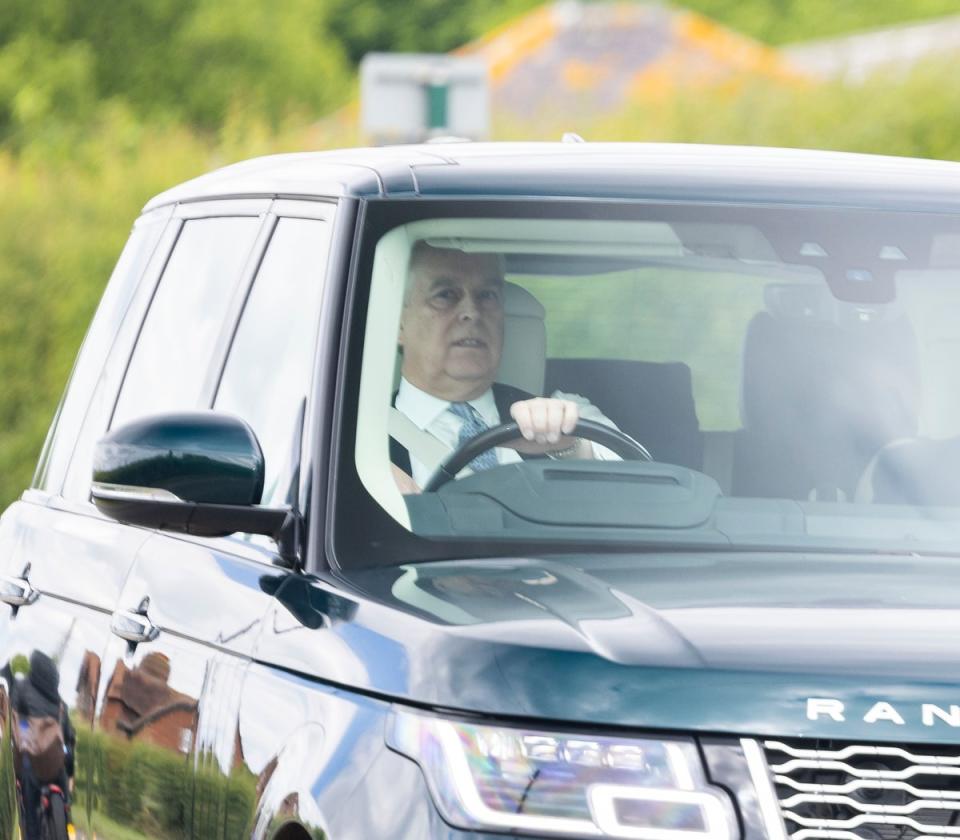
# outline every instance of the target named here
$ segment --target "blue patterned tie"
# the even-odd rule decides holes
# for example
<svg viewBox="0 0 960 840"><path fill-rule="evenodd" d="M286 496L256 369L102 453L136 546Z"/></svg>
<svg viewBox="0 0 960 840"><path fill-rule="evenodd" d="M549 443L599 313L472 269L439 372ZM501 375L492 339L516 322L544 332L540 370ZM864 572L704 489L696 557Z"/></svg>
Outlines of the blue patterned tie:
<svg viewBox="0 0 960 840"><path fill-rule="evenodd" d="M467 441L489 428L477 411L472 405L466 402L452 402L449 407L449 411L464 421L459 432L458 446L462 446ZM482 453L472 460L467 466L475 472L492 468L496 466L498 462L494 450L490 449Z"/></svg>

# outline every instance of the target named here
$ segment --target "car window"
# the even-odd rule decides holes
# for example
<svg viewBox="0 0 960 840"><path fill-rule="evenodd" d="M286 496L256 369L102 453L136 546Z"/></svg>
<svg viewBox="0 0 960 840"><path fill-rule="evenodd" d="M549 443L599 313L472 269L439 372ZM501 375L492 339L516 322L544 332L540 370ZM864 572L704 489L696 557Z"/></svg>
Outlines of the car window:
<svg viewBox="0 0 960 840"><path fill-rule="evenodd" d="M960 409L954 373L960 330L954 314L960 294L960 215L833 208L678 205L471 204L467 201L430 207L376 207L369 210L363 334L355 336L345 425L357 431L345 444L362 491L341 486L335 497L345 523L363 518L367 531L351 545L391 556L453 555L448 538L472 539L470 551L495 551L497 542L645 542L681 544L888 547L955 550L960 541ZM480 434L524 415L548 418L555 408L522 406L533 397L576 402L578 417L602 426L563 439L505 437L448 465L445 460ZM372 507L364 508L364 494L401 527L428 540L404 543ZM615 440L615 430L643 446Z"/></svg>
<svg viewBox="0 0 960 840"><path fill-rule="evenodd" d="M262 505L275 506L286 503L293 463L299 458L298 426L304 402L309 391L314 360L314 349L329 243L329 222L313 219L281 218L278 222L247 301L229 353L214 405L215 409L240 416L252 426L264 453L266 473Z"/></svg>
<svg viewBox="0 0 960 840"><path fill-rule="evenodd" d="M141 218L135 226L120 256L81 348L60 408L48 436L48 440L38 466L34 486L52 493L59 490L95 385L148 262L153 254L170 214L169 208Z"/></svg>
<svg viewBox="0 0 960 840"><path fill-rule="evenodd" d="M722 279L713 274L669 267L612 273L580 279L534 276L511 276L507 279L526 288L544 305L548 356L556 360L569 358L634 360L657 364L681 363L689 368L696 412L701 430L734 430L740 427L740 382L736 373L740 368L743 339L751 319L764 308L763 295L767 280L758 276L730 274Z"/></svg>
<svg viewBox="0 0 960 840"><path fill-rule="evenodd" d="M185 223L148 312L126 373L114 414L112 426L152 413L196 408L201 404L202 390L208 376L212 350L224 326L224 319L261 222L258 217L230 217L189 220Z"/></svg>

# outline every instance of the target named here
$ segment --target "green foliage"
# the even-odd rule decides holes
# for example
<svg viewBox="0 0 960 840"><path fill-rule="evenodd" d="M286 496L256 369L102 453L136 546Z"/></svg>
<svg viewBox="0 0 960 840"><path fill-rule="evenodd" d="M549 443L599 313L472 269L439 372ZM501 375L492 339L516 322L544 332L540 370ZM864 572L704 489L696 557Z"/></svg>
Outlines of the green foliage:
<svg viewBox="0 0 960 840"><path fill-rule="evenodd" d="M93 60L90 47L82 43L58 45L37 34L24 33L0 48L0 133L20 141L49 131L53 122L58 126L82 119L93 109L96 100L93 91Z"/></svg>
<svg viewBox="0 0 960 840"><path fill-rule="evenodd" d="M16 787L13 754L12 734L10 726L4 726L0 732L0 827L13 826L17 820ZM9 721L7 704L11 700L5 689L0 697L0 711L3 715L4 722Z"/></svg>
<svg viewBox="0 0 960 840"><path fill-rule="evenodd" d="M351 61L356 64L365 52L389 50L421 52L446 51L484 34L488 29L543 4L543 0L507 0L494 4L471 0L453 3L448 0L422 0L406 4L401 15L380 0L329 0L331 32L342 42ZM780 44L839 35L872 28L960 13L960 0L916 0L906 3L895 0L698 0L675 0L670 5L699 12L743 34L771 44Z"/></svg>
<svg viewBox="0 0 960 840"><path fill-rule="evenodd" d="M960 160L960 88L944 83L952 71L952 61L935 60L923 64L907 75L888 73L875 76L862 85L797 83L792 85L766 81L746 80L734 90L703 89L678 93L667 101L631 106L611 119L598 122L586 134L590 140L619 139L777 146L824 149Z"/></svg>
<svg viewBox="0 0 960 840"><path fill-rule="evenodd" d="M443 52L448 51L480 36L489 29L541 4L541 0L503 0L496 4L478 0L462 0L458 3L447 0L420 0L405 5L402 10L385 6L383 0L328 0L331 32L342 42L351 62L357 64L366 52L377 51L422 52Z"/></svg>
<svg viewBox="0 0 960 840"><path fill-rule="evenodd" d="M209 165L205 150L188 135L168 133L163 140L129 135L130 127L120 118L101 124L102 131L117 142L98 139L75 151L79 159L68 164L47 155L58 146L38 141L27 148L19 159L0 153L0 190L5 200L0 206L0 290L5 304L0 311L0 375L4 383L0 409L0 494L6 503L16 496L27 484L53 410L98 299L132 223L144 201L152 193ZM133 142L137 153L125 149L126 141Z"/></svg>
<svg viewBox="0 0 960 840"><path fill-rule="evenodd" d="M510 0L492 7L475 1L413 0L398 14L378 0L284 0L132 0L111 4L79 3L68 0L4 0L0 5L0 275L0 378L0 508L27 487L46 431L96 303L137 212L153 193L212 168L256 154L354 144L356 128L331 120L308 131L291 131L295 119L302 124L352 95L349 66L366 48L447 49L536 4L533 0ZM905 76L877 77L862 87L744 81L738 86L679 94L664 102L630 106L617 116L577 127L590 140L658 140L798 146L960 159L960 87L950 84L952 65L934 61ZM777 41L831 33L835 27L853 28L960 10L960 0L919 0L911 5L844 0L692 0L688 5L751 34ZM570 126L565 113L552 126L547 118L497 129L501 138L556 137Z"/></svg>
<svg viewBox="0 0 960 840"><path fill-rule="evenodd" d="M143 741L129 740L120 735L92 731L88 723L77 725L77 752L93 756L98 780L92 808L98 835L134 840L139 838L238 837L242 835L256 804L256 779L246 767L238 765L227 776L216 766L204 763L196 769L191 757ZM87 780L78 778L74 801L85 802ZM194 802L201 799L213 807L209 814L192 813ZM85 822L84 806L74 808L74 818L81 828Z"/></svg>
<svg viewBox="0 0 960 840"><path fill-rule="evenodd" d="M343 101L350 92L349 71L340 45L328 30L325 5L314 0L288 0L275 4L254 0L131 0L116 4L29 2L14 0L0 12L0 140L28 136L44 122L72 124L97 119L101 102L117 100L142 119L186 122L207 129L218 129L234 109L275 125L294 117L317 117Z"/></svg>
<svg viewBox="0 0 960 840"><path fill-rule="evenodd" d="M875 0L869 3L862 0L684 0L676 4L704 14L737 31L770 44L780 44L842 35L857 31L960 13L960 0L912 0L908 3L897 0Z"/></svg>
<svg viewBox="0 0 960 840"><path fill-rule="evenodd" d="M291 119L312 119L345 102L352 92L350 70L370 50L435 52L450 50L539 5L542 0L505 0L494 5L477 0L411 0L400 10L380 0L285 0L281 4L257 0L125 0L121 3L87 3L62 0L7 0L0 5L0 142L20 146L38 135L60 133L98 121L103 103L112 102L151 122L185 122L212 132L238 114L276 127ZM960 12L960 0L915 0L912 4L858 0L687 0L677 6L698 11L746 34L774 44L825 36L876 26Z"/></svg>
<svg viewBox="0 0 960 840"><path fill-rule="evenodd" d="M231 107L237 107L251 115L278 124L287 115L298 112L308 115L321 115L342 100L348 88L343 56L336 42L327 33L321 5L314 0L286 0L278 4L266 4L259 0L232 0L225 16L222 0L202 0L180 34L178 55L182 58L182 78L175 101L183 103L188 119L201 125L217 126L223 123Z"/></svg>

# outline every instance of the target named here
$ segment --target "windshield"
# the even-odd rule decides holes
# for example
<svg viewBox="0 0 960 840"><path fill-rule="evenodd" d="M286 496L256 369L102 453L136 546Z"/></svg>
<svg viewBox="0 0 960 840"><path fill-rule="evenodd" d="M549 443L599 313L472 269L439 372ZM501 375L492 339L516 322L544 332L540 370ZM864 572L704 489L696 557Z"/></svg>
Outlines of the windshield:
<svg viewBox="0 0 960 840"><path fill-rule="evenodd" d="M818 208L532 202L371 205L356 290L342 440L349 476L338 494L353 516L364 515L364 546L379 545L384 559L514 551L530 544L819 548L883 551L955 551L960 549L960 397L953 360L960 343L960 218L949 215Z"/></svg>

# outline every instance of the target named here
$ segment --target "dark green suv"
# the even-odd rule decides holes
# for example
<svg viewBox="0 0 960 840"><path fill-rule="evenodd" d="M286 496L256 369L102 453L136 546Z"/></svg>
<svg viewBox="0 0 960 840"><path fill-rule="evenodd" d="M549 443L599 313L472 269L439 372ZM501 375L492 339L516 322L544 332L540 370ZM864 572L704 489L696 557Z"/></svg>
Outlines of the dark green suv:
<svg viewBox="0 0 960 840"><path fill-rule="evenodd" d="M233 165L158 195L138 218L81 350L31 486L0 523L1 646L0 837L30 832L31 766L23 699L50 662L75 736L61 780L78 836L93 838L322 838L329 840L526 837L652 840L936 840L960 837L960 383L960 165L814 152L677 146L452 144L280 156Z"/></svg>

